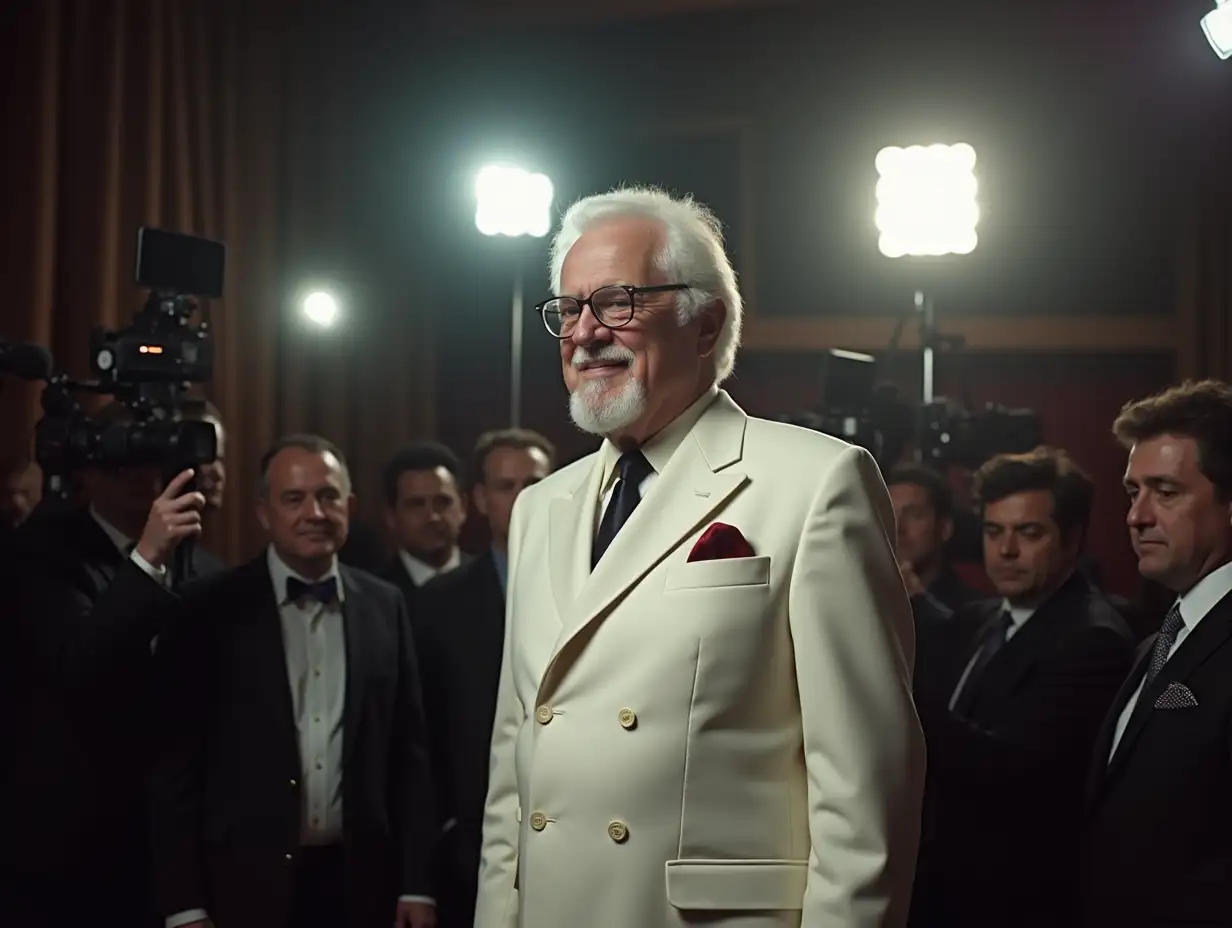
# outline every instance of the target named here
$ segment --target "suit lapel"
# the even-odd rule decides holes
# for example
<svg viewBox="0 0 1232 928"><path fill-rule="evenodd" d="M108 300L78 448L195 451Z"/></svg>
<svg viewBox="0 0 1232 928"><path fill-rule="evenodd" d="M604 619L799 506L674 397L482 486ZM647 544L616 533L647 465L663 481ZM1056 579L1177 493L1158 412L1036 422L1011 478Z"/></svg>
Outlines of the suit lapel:
<svg viewBox="0 0 1232 928"><path fill-rule="evenodd" d="M1219 602L1186 637L1152 683L1143 689L1127 723L1125 730L1108 767L1106 783L1113 778L1131 753L1135 743L1153 716L1155 702L1171 682L1183 682L1228 640L1232 627L1232 593ZM1145 659L1149 660L1151 649L1145 649ZM1141 673L1135 673L1136 678L1141 679Z"/></svg>
<svg viewBox="0 0 1232 928"><path fill-rule="evenodd" d="M568 567L569 587L557 595L571 603L561 611L562 629L543 679L545 683L551 677L563 650L584 630L603 617L614 604L744 485L748 476L741 471L726 469L741 459L747 416L722 392L682 442L592 573L589 568L602 473L599 455L589 477L573 496L557 502L552 511L550 544L554 574L557 566Z"/></svg>
<svg viewBox="0 0 1232 928"><path fill-rule="evenodd" d="M603 454L594 454L591 464L570 494L552 500L549 510L549 528L548 551L553 596L562 625L567 624L574 611L579 592L589 578L593 527L598 524L596 518L603 473Z"/></svg>
<svg viewBox="0 0 1232 928"><path fill-rule="evenodd" d="M1075 573L1056 593L1043 603L1029 619L989 662L984 672L976 683L975 700L995 699L1009 695L1048 646L1054 636L1079 608L1089 589L1085 580ZM1000 621L1003 605L999 602L989 624ZM981 640L988 627L987 623L981 631Z"/></svg>
<svg viewBox="0 0 1232 928"><path fill-rule="evenodd" d="M239 570L241 579L234 602L236 608L252 610L250 627L258 673L265 683L268 717L279 721L274 729L282 743L278 748L281 755L289 760L292 769L300 769L300 758L291 685L288 675L280 612L268 566L266 555L262 555Z"/></svg>
<svg viewBox="0 0 1232 928"><path fill-rule="evenodd" d="M1153 648L1154 636L1141 644L1130 673L1119 689L1105 718L1095 742L1095 747L1088 773L1086 796L1088 804L1095 798L1102 785L1106 782L1110 769L1109 757L1117 724L1124 709L1143 677L1146 665Z"/></svg>
<svg viewBox="0 0 1232 928"><path fill-rule="evenodd" d="M373 604L365 589L355 581L354 573L348 567L340 566L340 579L346 592L342 607L342 616L345 646L345 685L343 727L343 771L347 769L358 739L359 726L363 717L362 709L367 668L371 665L369 658L375 617Z"/></svg>

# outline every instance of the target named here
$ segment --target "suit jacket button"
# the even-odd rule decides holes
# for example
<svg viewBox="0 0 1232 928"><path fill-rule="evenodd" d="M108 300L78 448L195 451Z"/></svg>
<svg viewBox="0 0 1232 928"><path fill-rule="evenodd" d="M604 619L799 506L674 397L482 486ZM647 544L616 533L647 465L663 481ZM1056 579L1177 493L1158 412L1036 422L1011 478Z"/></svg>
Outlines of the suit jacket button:
<svg viewBox="0 0 1232 928"><path fill-rule="evenodd" d="M548 705L540 705L536 711L536 719L540 724L545 725L551 722L553 718L553 711Z"/></svg>
<svg viewBox="0 0 1232 928"><path fill-rule="evenodd" d="M299 785L296 779L293 778L289 780L289 785L291 788L295 788Z"/></svg>
<svg viewBox="0 0 1232 928"><path fill-rule="evenodd" d="M630 730L636 727L637 723L637 716L633 709L627 708L622 708L619 713L619 723L625 730Z"/></svg>
<svg viewBox="0 0 1232 928"><path fill-rule="evenodd" d="M545 829L547 822L547 818L544 813L536 811L530 816L530 824L532 829L536 831L542 831Z"/></svg>
<svg viewBox="0 0 1232 928"><path fill-rule="evenodd" d="M610 823L606 829L611 840L619 844L627 841L629 834L628 829L626 824L618 820Z"/></svg>
<svg viewBox="0 0 1232 928"><path fill-rule="evenodd" d="M290 853L286 853L284 858L288 861L292 861L294 856Z"/></svg>

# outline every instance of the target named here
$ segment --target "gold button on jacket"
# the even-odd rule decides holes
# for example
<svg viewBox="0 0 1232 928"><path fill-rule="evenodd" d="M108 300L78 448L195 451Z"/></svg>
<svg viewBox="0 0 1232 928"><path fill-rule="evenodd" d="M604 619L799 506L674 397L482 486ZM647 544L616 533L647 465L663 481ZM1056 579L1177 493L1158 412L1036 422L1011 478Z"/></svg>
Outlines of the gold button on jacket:
<svg viewBox="0 0 1232 928"><path fill-rule="evenodd" d="M536 831L543 831L545 828L547 823L547 819L545 814L541 812L535 812L531 814L530 822L531 828Z"/></svg>
<svg viewBox="0 0 1232 928"><path fill-rule="evenodd" d="M541 724L546 725L553 719L553 713L550 707L546 705L540 705L536 711L536 720Z"/></svg>
<svg viewBox="0 0 1232 928"><path fill-rule="evenodd" d="M619 713L619 722L621 726L627 730L633 729L637 723L637 715L631 708L622 708Z"/></svg>
<svg viewBox="0 0 1232 928"><path fill-rule="evenodd" d="M609 824L607 829L609 837L616 843L624 843L628 838L628 828L622 821L614 821Z"/></svg>

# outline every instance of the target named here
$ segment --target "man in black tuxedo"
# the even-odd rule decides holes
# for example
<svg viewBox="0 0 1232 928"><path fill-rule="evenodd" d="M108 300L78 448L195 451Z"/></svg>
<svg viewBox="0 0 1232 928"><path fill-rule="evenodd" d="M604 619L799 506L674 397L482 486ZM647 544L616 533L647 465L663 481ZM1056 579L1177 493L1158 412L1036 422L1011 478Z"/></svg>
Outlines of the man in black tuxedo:
<svg viewBox="0 0 1232 928"><path fill-rule="evenodd" d="M466 519L466 506L462 491L461 465L456 455L446 447L436 442L421 442L401 450L387 463L383 477L387 505L386 524L396 546L396 554L376 575L400 588L406 600L415 627L418 632L417 604L420 590L430 579L455 569L467 560L458 547L458 539Z"/></svg>
<svg viewBox="0 0 1232 928"><path fill-rule="evenodd" d="M1083 789L1089 754L1102 719L1133 658L1133 639L1122 618L1078 569L1093 497L1093 484L1063 452L1042 448L1028 454L996 456L976 473L974 487L982 518L985 567L1001 598L960 609L953 621L946 663L937 674L917 677L917 701L929 751L929 789L914 922L939 928L1035 928L1067 925L1074 907L1077 837L1081 828Z"/></svg>
<svg viewBox="0 0 1232 928"><path fill-rule="evenodd" d="M490 743L502 655L509 527L514 502L522 490L549 475L556 454L553 445L540 434L519 428L484 433L477 442L473 458L473 503L490 525L492 543L488 553L427 583L419 596L419 626L424 656L425 696L442 819L445 823L438 854L441 928L472 928L482 839L482 820L487 790Z"/></svg>
<svg viewBox="0 0 1232 928"><path fill-rule="evenodd" d="M42 928L80 925L82 921L141 927L148 916L146 831L142 785L149 753L148 700L151 654L168 608L175 603L168 566L178 545L201 532L202 494L183 491L193 472L184 472L162 489L159 468L90 469L78 475L87 508L47 506L27 519L16 533L5 562L7 597L0 674L4 681L3 759L0 775L0 925Z"/></svg>
<svg viewBox="0 0 1232 928"><path fill-rule="evenodd" d="M1127 520L1141 575L1174 591L1177 597L1158 635L1144 641L1133 669L1115 699L1094 750L1082 847L1081 924L1085 928L1232 924L1232 595L1232 385L1206 380L1177 386L1153 397L1125 405L1113 427L1116 437L1130 451L1124 481L1131 502Z"/></svg>
<svg viewBox="0 0 1232 928"><path fill-rule="evenodd" d="M354 503L345 462L337 447L317 436L295 435L276 443L262 461L258 516L271 542L262 556L191 591L158 648L155 689L162 722L152 789L154 879L158 906L169 927L213 925L220 928L428 928L436 921L429 873L436 829L417 665L404 603L396 588L336 562Z"/></svg>

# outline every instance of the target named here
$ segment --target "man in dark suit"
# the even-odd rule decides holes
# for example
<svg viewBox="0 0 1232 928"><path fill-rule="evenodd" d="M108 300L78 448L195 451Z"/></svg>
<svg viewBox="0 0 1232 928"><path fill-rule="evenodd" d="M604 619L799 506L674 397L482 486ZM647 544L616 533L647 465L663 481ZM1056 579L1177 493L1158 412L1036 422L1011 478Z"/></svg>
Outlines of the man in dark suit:
<svg viewBox="0 0 1232 928"><path fill-rule="evenodd" d="M336 446L316 436L298 435L279 440L262 460L258 516L271 541L267 551L251 563L207 581L191 592L158 647L155 693L162 721L152 792L154 879L159 908L169 927L214 924L219 928L428 928L436 921L429 868L436 831L417 664L404 604L396 589L364 573L336 563L354 503L345 463Z"/></svg>
<svg viewBox="0 0 1232 928"><path fill-rule="evenodd" d="M1124 621L1078 569L1093 496L1093 484L1063 452L1042 448L1028 454L996 456L976 473L975 492L983 520L985 567L1001 598L961 609L954 618L948 665L939 675L918 677L917 700L929 751L928 824L919 873L916 923L941 928L1032 928L1067 925L1074 906L1077 837L1081 827L1083 788L1089 754L1102 719L1133 658L1133 639Z"/></svg>
<svg viewBox="0 0 1232 928"><path fill-rule="evenodd" d="M132 467L117 469L90 469L79 476L87 508L49 506L31 516L16 532L5 563L7 597L0 674L4 681L3 759L0 774L0 925L45 928L80 925L83 919L114 925L142 926L148 915L146 832L142 786L148 755L148 687L152 649L167 609L175 602L168 565L177 546L200 532L201 493L182 491L193 472L184 472L162 489L159 468Z"/></svg>
<svg viewBox="0 0 1232 928"><path fill-rule="evenodd" d="M1085 928L1232 924L1232 639L1232 386L1219 382L1188 383L1124 407L1112 430L1130 452L1124 481L1131 502L1127 520L1141 575L1172 590L1177 597L1158 634L1144 642L1133 670L1115 698L1094 750L1082 847L1081 924Z"/></svg>
<svg viewBox="0 0 1232 928"><path fill-rule="evenodd" d="M466 506L462 491L461 465L456 455L446 447L436 442L421 442L399 451L386 465L383 482L387 505L386 525L396 545L396 554L376 575L400 588L406 600L415 628L419 591L428 581L461 565L466 559L458 546L458 539L466 519Z"/></svg>
<svg viewBox="0 0 1232 928"><path fill-rule="evenodd" d="M419 614L425 675L425 697L444 829L437 858L441 898L441 928L472 928L482 836L482 819L487 790L489 755L503 645L508 539L513 503L522 490L550 474L555 455L554 446L540 434L519 428L484 433L477 442L473 458L473 504L488 521L492 540L490 550L474 560L429 582L420 594Z"/></svg>
<svg viewBox="0 0 1232 928"><path fill-rule="evenodd" d="M896 547L901 571L918 616L922 606L935 608L940 616L948 615L979 598L978 594L965 585L953 569L948 550L955 528L952 491L942 475L928 468L913 465L896 467L885 478L895 512L897 530Z"/></svg>

